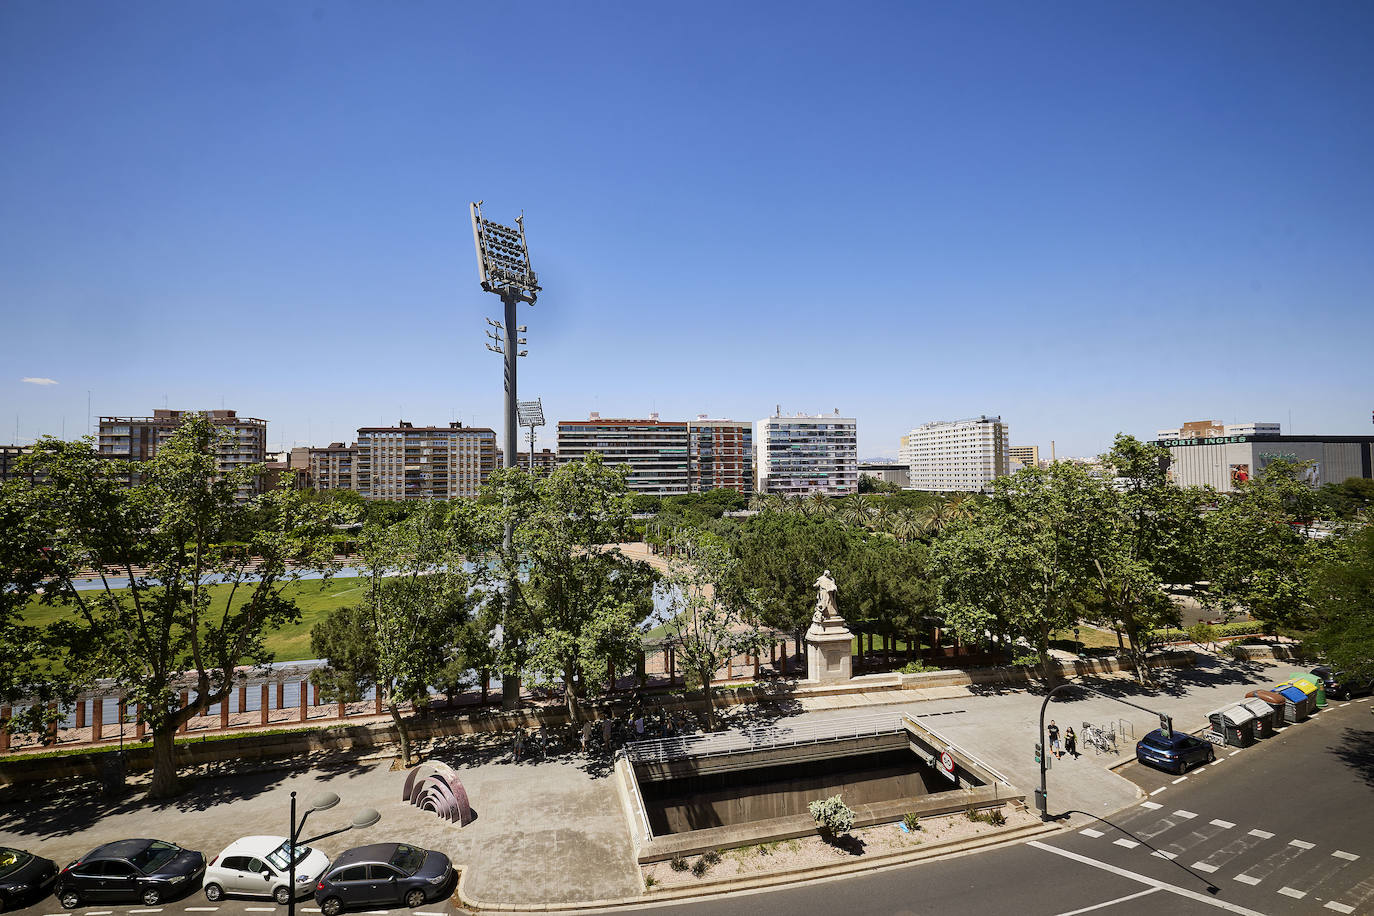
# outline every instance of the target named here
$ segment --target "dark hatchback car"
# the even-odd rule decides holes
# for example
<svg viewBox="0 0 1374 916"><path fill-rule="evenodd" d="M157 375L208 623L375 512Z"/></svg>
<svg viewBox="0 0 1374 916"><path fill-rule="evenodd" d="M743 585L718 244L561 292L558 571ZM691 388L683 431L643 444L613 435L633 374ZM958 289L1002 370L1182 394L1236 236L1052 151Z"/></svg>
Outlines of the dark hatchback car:
<svg viewBox="0 0 1374 916"><path fill-rule="evenodd" d="M336 916L347 907L375 908L402 905L413 908L447 895L453 872L449 859L441 853L403 844L390 843L369 845L348 850L337 857L317 885L315 896L324 916Z"/></svg>
<svg viewBox="0 0 1374 916"><path fill-rule="evenodd" d="M46 895L55 881L58 869L53 861L16 849L0 847L0 912L18 903Z"/></svg>
<svg viewBox="0 0 1374 916"><path fill-rule="evenodd" d="M205 859L202 853L183 849L172 843L153 839L129 839L117 841L98 847L62 869L56 883L56 895L62 906L70 909L88 903L119 902L141 902L150 908L169 898L197 888L205 870Z"/></svg>
<svg viewBox="0 0 1374 916"><path fill-rule="evenodd" d="M1136 745L1136 758L1140 763L1181 774L1193 766L1204 764L1215 759L1215 750L1208 741L1176 731L1166 738L1161 729L1155 729L1143 737Z"/></svg>
<svg viewBox="0 0 1374 916"><path fill-rule="evenodd" d="M1356 696L1367 695L1374 691L1374 679L1366 677L1357 677L1344 672L1337 671L1328 666L1319 666L1311 669L1311 674L1322 681L1325 693L1332 699L1347 700Z"/></svg>

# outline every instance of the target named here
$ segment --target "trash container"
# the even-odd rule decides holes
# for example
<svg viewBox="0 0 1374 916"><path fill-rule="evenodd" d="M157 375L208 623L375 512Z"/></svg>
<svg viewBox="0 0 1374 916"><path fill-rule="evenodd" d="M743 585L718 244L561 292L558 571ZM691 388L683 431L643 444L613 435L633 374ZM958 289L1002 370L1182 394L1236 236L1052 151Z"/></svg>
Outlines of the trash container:
<svg viewBox="0 0 1374 916"><path fill-rule="evenodd" d="M1289 683L1275 684L1274 691L1285 698L1285 720L1291 723L1301 722L1309 717L1311 710L1311 700L1308 694L1298 687Z"/></svg>
<svg viewBox="0 0 1374 916"><path fill-rule="evenodd" d="M1288 701L1280 694L1274 691L1261 689L1248 692L1245 697L1259 700L1269 706L1273 714L1272 728L1277 729L1287 724L1292 724L1293 720L1287 717L1287 711Z"/></svg>
<svg viewBox="0 0 1374 916"><path fill-rule="evenodd" d="M1248 695L1250 697L1239 704L1252 713L1255 717L1254 726L1254 732L1256 740L1264 739L1272 736L1275 732L1275 720L1276 712L1274 706L1261 698Z"/></svg>
<svg viewBox="0 0 1374 916"><path fill-rule="evenodd" d="M1317 702L1316 689L1310 681L1300 678L1292 678L1282 683L1286 685L1291 686L1303 692L1308 697L1308 715L1311 716L1316 714L1318 710Z"/></svg>
<svg viewBox="0 0 1374 916"><path fill-rule="evenodd" d="M1304 683L1310 685L1315 692L1315 705L1316 709L1324 708L1327 704L1324 681L1319 677L1309 672L1295 672L1290 675L1290 681L1297 683Z"/></svg>
<svg viewBox="0 0 1374 916"><path fill-rule="evenodd" d="M1254 714L1242 705L1233 704L1208 714L1212 732L1221 738L1220 744L1241 748L1248 747L1255 743Z"/></svg>

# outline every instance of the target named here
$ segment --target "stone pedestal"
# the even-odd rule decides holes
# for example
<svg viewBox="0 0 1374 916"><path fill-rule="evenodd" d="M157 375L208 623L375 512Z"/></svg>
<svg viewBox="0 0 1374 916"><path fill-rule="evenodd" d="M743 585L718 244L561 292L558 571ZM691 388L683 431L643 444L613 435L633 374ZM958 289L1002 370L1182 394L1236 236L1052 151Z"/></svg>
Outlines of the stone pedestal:
<svg viewBox="0 0 1374 916"><path fill-rule="evenodd" d="M847 681L852 678L852 634L840 621L837 629L813 623L806 635L808 666L808 680L822 684Z"/></svg>

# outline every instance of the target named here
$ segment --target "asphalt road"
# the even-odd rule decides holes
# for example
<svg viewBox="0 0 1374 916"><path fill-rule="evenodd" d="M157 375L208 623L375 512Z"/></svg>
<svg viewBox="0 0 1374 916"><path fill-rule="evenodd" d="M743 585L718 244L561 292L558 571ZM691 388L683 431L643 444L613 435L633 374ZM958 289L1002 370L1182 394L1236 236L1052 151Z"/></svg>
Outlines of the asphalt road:
<svg viewBox="0 0 1374 916"><path fill-rule="evenodd" d="M1131 763L1120 771L1149 794L1144 801L1086 826L1026 844L855 876L729 896L615 911L700 916L838 913L847 916L910 914L953 916L1011 913L1021 916L1204 914L1374 914L1374 718L1370 699L1332 704L1313 719L1246 750L1222 749L1217 762L1180 778ZM285 911L270 901L232 899L211 905L197 892L157 907L113 905L70 911L80 916L243 916ZM66 916L50 896L20 911L24 916ZM452 916L453 905L434 903L410 912L417 916ZM312 916L319 910L308 900L296 909Z"/></svg>

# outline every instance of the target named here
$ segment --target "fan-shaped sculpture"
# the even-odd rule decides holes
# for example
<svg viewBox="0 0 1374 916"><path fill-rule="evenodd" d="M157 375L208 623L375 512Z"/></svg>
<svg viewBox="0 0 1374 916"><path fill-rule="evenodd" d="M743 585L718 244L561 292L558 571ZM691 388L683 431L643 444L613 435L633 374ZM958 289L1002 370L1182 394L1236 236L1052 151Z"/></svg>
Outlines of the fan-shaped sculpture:
<svg viewBox="0 0 1374 916"><path fill-rule="evenodd" d="M457 822L462 826L469 824L474 818L466 791L455 772L446 764L435 762L427 762L416 767L407 774L403 790L402 799L424 810L431 811L442 819Z"/></svg>

